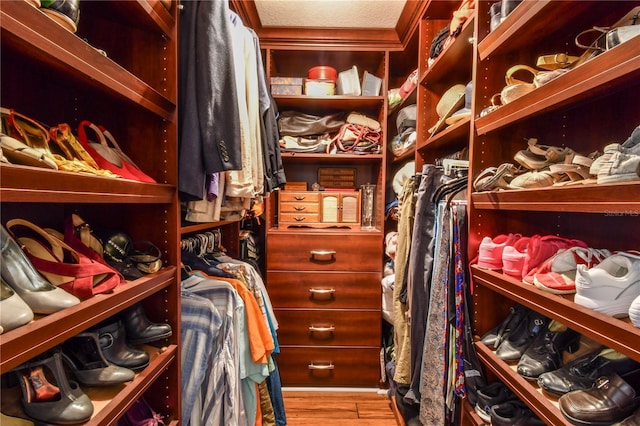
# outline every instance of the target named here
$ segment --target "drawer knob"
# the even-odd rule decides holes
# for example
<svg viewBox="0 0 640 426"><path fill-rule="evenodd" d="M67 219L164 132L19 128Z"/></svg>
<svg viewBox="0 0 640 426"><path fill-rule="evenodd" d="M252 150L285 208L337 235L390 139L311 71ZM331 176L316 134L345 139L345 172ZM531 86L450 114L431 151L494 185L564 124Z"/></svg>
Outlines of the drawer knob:
<svg viewBox="0 0 640 426"><path fill-rule="evenodd" d="M310 250L311 260L322 261L330 261L335 260L336 251L334 250L325 250L320 249L316 250Z"/></svg>
<svg viewBox="0 0 640 426"><path fill-rule="evenodd" d="M335 331L335 327L334 325L322 326L310 325L308 329L311 333L316 332L320 332L331 333Z"/></svg>
<svg viewBox="0 0 640 426"><path fill-rule="evenodd" d="M311 293L311 298L316 298L316 297L324 299L328 299L334 297L336 290L335 288L324 289L314 288L309 288L309 292ZM321 296L323 297L318 297Z"/></svg>
<svg viewBox="0 0 640 426"><path fill-rule="evenodd" d="M299 222L303 221L307 218L303 217L294 217L294 221L295 220Z"/></svg>
<svg viewBox="0 0 640 426"><path fill-rule="evenodd" d="M307 197L303 196L294 196L294 199L298 201L301 201L305 199Z"/></svg>
<svg viewBox="0 0 640 426"><path fill-rule="evenodd" d="M332 370L334 369L334 365L331 361L325 364L316 364L312 362L308 365L309 370Z"/></svg>
<svg viewBox="0 0 640 426"><path fill-rule="evenodd" d="M294 209L297 211L304 211L306 207L302 206L294 206Z"/></svg>

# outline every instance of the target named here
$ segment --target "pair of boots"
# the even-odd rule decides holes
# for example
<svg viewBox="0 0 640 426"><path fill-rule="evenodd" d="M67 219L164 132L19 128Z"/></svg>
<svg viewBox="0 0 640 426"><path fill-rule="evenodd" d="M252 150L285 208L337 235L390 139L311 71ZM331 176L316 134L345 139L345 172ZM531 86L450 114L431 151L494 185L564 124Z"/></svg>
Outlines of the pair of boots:
<svg viewBox="0 0 640 426"><path fill-rule="evenodd" d="M146 315L142 305L138 303L91 329L97 332L100 344L105 357L110 362L116 365L127 368L137 372L146 368L149 363L149 354L144 350L133 347L143 344L167 338L173 334L170 324L151 322Z"/></svg>

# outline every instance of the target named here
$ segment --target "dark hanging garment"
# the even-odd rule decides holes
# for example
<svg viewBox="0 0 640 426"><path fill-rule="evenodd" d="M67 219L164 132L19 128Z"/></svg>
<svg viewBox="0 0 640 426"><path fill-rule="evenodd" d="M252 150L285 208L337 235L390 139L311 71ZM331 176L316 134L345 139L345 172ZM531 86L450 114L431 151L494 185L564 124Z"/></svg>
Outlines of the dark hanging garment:
<svg viewBox="0 0 640 426"><path fill-rule="evenodd" d="M194 0L182 2L183 9L180 14L179 103L179 189L185 201L201 200L204 194L205 176L215 172L241 169L241 145L239 117L233 57L231 23L229 17L230 12L227 0L209 1Z"/></svg>

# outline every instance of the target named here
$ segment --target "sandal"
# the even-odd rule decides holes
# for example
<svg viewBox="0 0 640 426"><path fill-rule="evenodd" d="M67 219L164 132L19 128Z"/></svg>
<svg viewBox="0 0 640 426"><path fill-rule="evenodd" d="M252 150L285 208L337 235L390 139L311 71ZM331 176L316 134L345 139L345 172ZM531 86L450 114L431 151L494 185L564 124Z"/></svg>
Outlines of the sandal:
<svg viewBox="0 0 640 426"><path fill-rule="evenodd" d="M84 119L78 126L78 139L84 148L95 160L98 165L102 168L110 171L124 178L139 181L138 175L131 170L134 166L129 166L118 154L115 149L109 148L106 138L100 129L96 125ZM90 141L87 136L86 128L91 129L100 142Z"/></svg>
<svg viewBox="0 0 640 426"><path fill-rule="evenodd" d="M545 168L552 164L562 163L566 157L573 154L573 149L543 145L537 145L537 138L530 138L528 141L528 145L527 149L518 151L514 157L515 160L524 167L530 170L540 170Z"/></svg>
<svg viewBox="0 0 640 426"><path fill-rule="evenodd" d="M15 234L12 229L22 226L32 231L28 236L17 237L16 239L24 248L25 253L35 268L50 282L83 300L87 299L97 294L110 292L120 284L120 278L117 272L111 268L80 253L64 242L52 236L44 230L28 221L21 219L14 219L7 222L6 228Z"/></svg>
<svg viewBox="0 0 640 426"><path fill-rule="evenodd" d="M491 167L484 170L477 176L473 183L474 190L481 192L484 191L490 191L498 189L512 189L512 188L509 182L514 178L514 174L516 170L513 164L509 163L504 163L497 167Z"/></svg>
<svg viewBox="0 0 640 426"><path fill-rule="evenodd" d="M582 183L583 180L592 177L589 173L589 168L578 164L555 164L549 166L549 171L553 176L555 181L553 185L556 186L561 186L579 183Z"/></svg>

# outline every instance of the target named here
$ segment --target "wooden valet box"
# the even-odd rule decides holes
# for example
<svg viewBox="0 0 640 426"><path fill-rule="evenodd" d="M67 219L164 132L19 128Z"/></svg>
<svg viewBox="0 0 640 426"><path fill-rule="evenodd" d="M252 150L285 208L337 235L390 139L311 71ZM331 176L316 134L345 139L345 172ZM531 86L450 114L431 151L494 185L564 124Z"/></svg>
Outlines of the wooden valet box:
<svg viewBox="0 0 640 426"><path fill-rule="evenodd" d="M335 226L347 226L353 229L360 229L360 191L285 191L279 191L278 205L279 217L279 225L284 228L289 227L302 227L300 226L319 228Z"/></svg>

